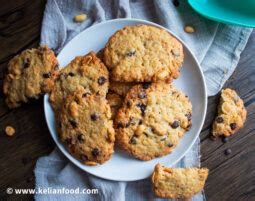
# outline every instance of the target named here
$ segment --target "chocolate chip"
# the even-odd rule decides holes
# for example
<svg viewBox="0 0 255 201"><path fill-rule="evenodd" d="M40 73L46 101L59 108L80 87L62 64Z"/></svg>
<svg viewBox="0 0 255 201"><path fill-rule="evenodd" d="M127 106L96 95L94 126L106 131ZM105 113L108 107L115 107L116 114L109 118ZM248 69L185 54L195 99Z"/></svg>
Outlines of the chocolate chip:
<svg viewBox="0 0 255 201"><path fill-rule="evenodd" d="M224 121L224 119L220 116L219 115L216 119L216 122L219 123L223 123Z"/></svg>
<svg viewBox="0 0 255 201"><path fill-rule="evenodd" d="M224 151L225 155L230 155L232 152L232 150L228 148L229 149L227 149Z"/></svg>
<svg viewBox="0 0 255 201"><path fill-rule="evenodd" d="M138 103L136 106L140 108L142 115L143 117L145 115L146 105L145 105L142 103Z"/></svg>
<svg viewBox="0 0 255 201"><path fill-rule="evenodd" d="M95 114L93 114L90 116L92 121L94 121L98 120L99 116L98 115L94 113Z"/></svg>
<svg viewBox="0 0 255 201"><path fill-rule="evenodd" d="M87 161L88 159L87 155L84 154L83 153L80 157L82 161Z"/></svg>
<svg viewBox="0 0 255 201"><path fill-rule="evenodd" d="M98 78L98 84L101 85L102 85L108 80L104 77L102 76Z"/></svg>
<svg viewBox="0 0 255 201"><path fill-rule="evenodd" d="M100 150L98 148L94 148L92 151L92 155L95 157L96 157L100 155Z"/></svg>
<svg viewBox="0 0 255 201"><path fill-rule="evenodd" d="M172 0L173 5L176 7L178 7L180 4L179 0Z"/></svg>
<svg viewBox="0 0 255 201"><path fill-rule="evenodd" d="M68 145L75 144L75 140L74 139L70 137L70 138L65 139L65 143Z"/></svg>
<svg viewBox="0 0 255 201"><path fill-rule="evenodd" d="M23 66L24 68L28 68L30 65L30 59L26 58L25 58Z"/></svg>
<svg viewBox="0 0 255 201"><path fill-rule="evenodd" d="M172 143L168 143L167 146L169 147L173 147L173 144Z"/></svg>
<svg viewBox="0 0 255 201"><path fill-rule="evenodd" d="M139 125L140 125L144 122L142 120L139 120Z"/></svg>
<svg viewBox="0 0 255 201"><path fill-rule="evenodd" d="M74 76L76 75L72 72L69 72L68 75L69 76L73 77Z"/></svg>
<svg viewBox="0 0 255 201"><path fill-rule="evenodd" d="M50 78L51 74L52 73L44 73L43 76L45 78Z"/></svg>
<svg viewBox="0 0 255 201"><path fill-rule="evenodd" d="M73 126L71 127L76 128L77 126L77 122L74 120L69 120L69 123Z"/></svg>
<svg viewBox="0 0 255 201"><path fill-rule="evenodd" d="M133 135L130 140L129 143L132 144L137 144L137 137L134 135Z"/></svg>
<svg viewBox="0 0 255 201"><path fill-rule="evenodd" d="M146 98L146 93L144 92L140 92L138 95L139 98L142 99Z"/></svg>
<svg viewBox="0 0 255 201"><path fill-rule="evenodd" d="M131 51L126 54L129 58L130 57L135 56L136 52L135 50L133 51Z"/></svg>
<svg viewBox="0 0 255 201"><path fill-rule="evenodd" d="M143 82L143 87L144 89L148 89L150 87L151 83L147 82L145 82L144 84Z"/></svg>
<svg viewBox="0 0 255 201"><path fill-rule="evenodd" d="M171 126L174 130L175 129L179 127L180 125L179 121L174 121Z"/></svg>
<svg viewBox="0 0 255 201"><path fill-rule="evenodd" d="M124 124L121 122L120 121L117 125L118 130L120 128L124 128Z"/></svg>
<svg viewBox="0 0 255 201"><path fill-rule="evenodd" d="M80 142L84 142L85 140L85 136L83 134L79 134L77 137L78 141Z"/></svg>
<svg viewBox="0 0 255 201"><path fill-rule="evenodd" d="M91 95L91 93L87 92L82 95L83 98L87 97Z"/></svg>
<svg viewBox="0 0 255 201"><path fill-rule="evenodd" d="M184 115L187 117L188 121L190 121L192 117L192 114L190 112Z"/></svg>
<svg viewBox="0 0 255 201"><path fill-rule="evenodd" d="M129 99L127 102L127 106L130 108L132 105L132 103Z"/></svg>
<svg viewBox="0 0 255 201"><path fill-rule="evenodd" d="M231 130L235 130L237 128L237 124L235 123L231 123L230 126Z"/></svg>
<svg viewBox="0 0 255 201"><path fill-rule="evenodd" d="M223 143L227 143L229 140L229 138L225 137L223 137L222 140Z"/></svg>

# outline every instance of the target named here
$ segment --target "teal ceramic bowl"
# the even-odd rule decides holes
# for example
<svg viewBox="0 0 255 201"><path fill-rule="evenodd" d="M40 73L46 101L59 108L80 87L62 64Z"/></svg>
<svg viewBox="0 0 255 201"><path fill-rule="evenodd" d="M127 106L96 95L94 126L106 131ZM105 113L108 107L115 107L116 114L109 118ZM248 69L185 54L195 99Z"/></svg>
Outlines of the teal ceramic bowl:
<svg viewBox="0 0 255 201"><path fill-rule="evenodd" d="M213 20L227 24L239 25L242 26L255 27L255 0L188 0L189 3L192 8L197 12L203 16L212 20Z"/></svg>

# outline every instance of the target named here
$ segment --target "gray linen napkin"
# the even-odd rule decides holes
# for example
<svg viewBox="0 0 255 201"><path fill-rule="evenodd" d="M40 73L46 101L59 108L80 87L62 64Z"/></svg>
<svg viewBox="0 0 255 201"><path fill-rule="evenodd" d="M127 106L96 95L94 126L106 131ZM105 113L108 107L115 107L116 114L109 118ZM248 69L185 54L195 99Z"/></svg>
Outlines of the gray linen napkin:
<svg viewBox="0 0 255 201"><path fill-rule="evenodd" d="M41 44L47 44L58 52L62 49L64 45L80 32L93 24L110 19L117 18L134 18L145 19L159 24L171 30L187 43L196 56L201 65L206 81L208 95L213 95L218 92L234 70L237 64L241 53L244 48L252 30L253 29L234 26L229 26L210 21L201 17L192 10L188 5L186 1L180 1L180 7L174 7L171 0L83 0L48 0L44 15L41 34ZM94 195L90 194L69 194L55 195L39 194L35 195L35 199L39 201L47 200L109 200L113 201L136 200L161 200L154 197L152 192L150 183L148 179L134 182L115 182L98 178L82 171L70 163L56 148L51 155L39 159L34 170L36 178L36 189L41 188L70 188L95 188L99 189L99 194ZM199 138L190 150L185 156L175 167L185 167L200 166L200 153ZM73 23L73 17L80 13L87 13L88 19L82 23ZM195 33L189 34L183 31L184 25L192 25L195 29ZM191 199L195 201L205 200L203 193L199 193Z"/></svg>

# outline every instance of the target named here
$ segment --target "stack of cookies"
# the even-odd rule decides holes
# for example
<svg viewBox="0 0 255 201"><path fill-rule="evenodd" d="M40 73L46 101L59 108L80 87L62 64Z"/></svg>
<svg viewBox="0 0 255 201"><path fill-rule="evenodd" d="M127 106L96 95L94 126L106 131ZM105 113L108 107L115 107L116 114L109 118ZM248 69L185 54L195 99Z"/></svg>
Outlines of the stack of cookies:
<svg viewBox="0 0 255 201"><path fill-rule="evenodd" d="M118 144L119 147L139 160L150 160L170 153L177 144L186 131L191 127L192 106L187 96L172 85L172 80L178 78L184 57L181 43L166 31L158 27L143 25L127 26L116 32L109 40L103 50L96 55L93 51L84 56L77 57L64 68L54 74L51 85L50 101L55 112L60 138L66 145L70 153L87 165L101 164L110 159L114 151L114 144Z"/></svg>
<svg viewBox="0 0 255 201"><path fill-rule="evenodd" d="M168 154L172 151L186 131L191 127L192 105L187 96L173 86L171 82L179 77L184 57L182 44L165 30L154 26L142 25L126 26L114 34L103 49L97 55L93 52L75 58L65 67L58 71L58 63L53 51L46 46L42 46L37 49L26 50L10 61L7 75L4 82L4 90L7 105L11 108L17 107L32 98L38 98L44 93L48 92L50 102L55 113L56 124L60 138L68 149L70 153L87 165L94 165L101 164L110 159L114 151L115 144L136 158L142 160L148 160Z"/></svg>
<svg viewBox="0 0 255 201"><path fill-rule="evenodd" d="M181 43L165 30L154 26L142 25L126 26L114 34L109 40L104 48L97 55L93 52L75 58L65 67L58 70L58 63L53 51L46 46L42 46L37 49L26 50L11 60L9 64L9 71L4 82L4 90L7 105L11 108L18 107L22 102L26 102L32 98L39 98L43 93L48 92L50 102L54 111L59 136L72 155L87 165L95 165L103 163L110 159L114 151L115 144L136 158L142 160L150 160L170 153L178 143L180 139L191 126L192 106L188 97L182 92L175 88L171 82L179 77L180 69L184 59L183 48Z"/></svg>
<svg viewBox="0 0 255 201"><path fill-rule="evenodd" d="M135 25L126 27L118 31L110 38L103 51L102 58L110 73L110 86L107 98L112 110L112 117L116 134L116 143L128 153L141 160L150 160L154 158L169 154L178 143L180 139L191 126L192 106L190 101L186 95L177 89L171 84L172 80L178 78L180 73L180 69L184 59L183 49L182 44L165 30L153 26L143 25Z"/></svg>
<svg viewBox="0 0 255 201"><path fill-rule="evenodd" d="M187 96L172 85L172 80L178 78L184 57L181 43L166 31L158 27L143 25L127 26L116 32L109 40L104 49L97 54L91 52L84 56L77 57L63 69L54 73L50 87L50 101L55 113L58 130L61 139L66 145L70 153L87 165L101 164L110 159L114 151L114 143L128 153L141 160L150 160L170 153L184 134L191 127L192 106Z"/></svg>

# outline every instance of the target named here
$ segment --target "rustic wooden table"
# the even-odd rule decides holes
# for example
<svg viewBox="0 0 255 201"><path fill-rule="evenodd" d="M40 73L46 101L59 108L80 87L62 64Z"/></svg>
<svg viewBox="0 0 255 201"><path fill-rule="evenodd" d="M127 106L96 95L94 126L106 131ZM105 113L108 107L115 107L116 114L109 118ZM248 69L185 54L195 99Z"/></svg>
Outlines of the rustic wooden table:
<svg viewBox="0 0 255 201"><path fill-rule="evenodd" d="M208 98L208 108L206 120L201 134L200 135L201 139L202 165L210 168L210 174L205 187L206 196L209 201L244 200L250 201L255 200L255 111L255 30L250 38L244 52L242 53L240 61L236 70L225 86L235 89L244 100L248 112L248 116L245 127L235 135L229 139L228 143L223 143L220 139L216 141L211 141L208 137L210 133L211 124L215 116L218 96ZM1 90L0 102L0 200L26 200L34 198L30 195L7 195L5 190L9 187L16 188L33 188L35 183L33 174L33 170L38 157L49 154L55 146L51 138L44 118L43 105L42 99L26 105L14 110L10 110L5 106L2 92ZM7 68L8 61L15 55L25 49L38 46L40 37L40 28L45 4L45 0L38 1L22 0L9 0L8 3L4 0L0 0L0 87L2 88L4 74ZM17 133L12 137L7 137L4 133L4 129L7 125L11 125L15 127ZM227 156L223 153L228 148L232 149L232 154Z"/></svg>

